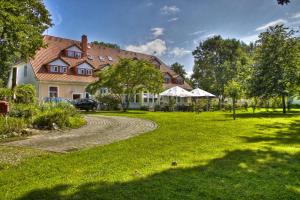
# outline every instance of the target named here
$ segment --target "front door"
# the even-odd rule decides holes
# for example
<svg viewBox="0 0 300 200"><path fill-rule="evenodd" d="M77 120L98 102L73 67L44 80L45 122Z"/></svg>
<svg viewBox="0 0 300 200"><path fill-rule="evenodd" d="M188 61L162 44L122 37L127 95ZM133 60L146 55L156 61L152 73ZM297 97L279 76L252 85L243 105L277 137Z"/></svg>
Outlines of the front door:
<svg viewBox="0 0 300 200"><path fill-rule="evenodd" d="M73 94L73 100L80 99L81 98L81 94Z"/></svg>

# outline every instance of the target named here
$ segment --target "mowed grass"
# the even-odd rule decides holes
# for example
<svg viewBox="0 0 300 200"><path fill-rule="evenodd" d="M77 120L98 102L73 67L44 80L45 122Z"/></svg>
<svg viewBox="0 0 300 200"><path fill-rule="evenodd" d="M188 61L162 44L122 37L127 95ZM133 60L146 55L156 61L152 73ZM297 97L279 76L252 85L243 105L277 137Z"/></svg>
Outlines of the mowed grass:
<svg viewBox="0 0 300 200"><path fill-rule="evenodd" d="M155 121L159 127L155 131L109 145L63 154L46 153L33 151L33 155L28 156L32 150L0 147L2 154L7 153L25 155L17 164L0 160L0 199L43 199L47 200L66 199L227 199L300 199L300 115L296 112L284 115L279 113L238 113L238 119L234 121L229 113L220 112L202 113L171 113L149 112L132 112L126 113L100 113L108 115L117 115L143 118Z"/></svg>

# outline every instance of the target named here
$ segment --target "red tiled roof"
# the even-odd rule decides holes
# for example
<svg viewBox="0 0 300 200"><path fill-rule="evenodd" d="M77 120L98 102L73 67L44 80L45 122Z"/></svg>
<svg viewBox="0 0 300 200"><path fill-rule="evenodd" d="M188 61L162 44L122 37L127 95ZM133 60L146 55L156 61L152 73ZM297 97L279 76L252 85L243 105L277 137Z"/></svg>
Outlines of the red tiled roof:
<svg viewBox="0 0 300 200"><path fill-rule="evenodd" d="M71 67L71 68L85 61L92 65L96 69L100 69L105 66L114 64L121 58L130 58L143 59L148 60L154 63L160 63L160 71L164 73L168 73L172 76L178 75L173 71L160 60L157 57L140 53L132 52L124 50L106 47L102 45L90 44L88 45L87 54L93 57L93 60L86 57L82 58L73 58L67 57L62 55L62 51L74 45L81 48L81 42L73 40L46 35L44 37L44 42L47 46L46 48L42 48L38 50L34 58L30 60L32 66L35 74L38 80L45 81L64 81L89 83L97 80L97 78L92 76L81 76L70 74L60 74L48 73L45 69L44 65L45 65L59 57ZM183 86L187 89L192 89L189 85L185 83L186 84L178 86ZM105 61L100 61L99 56L105 57ZM112 58L112 62L108 58L108 56Z"/></svg>

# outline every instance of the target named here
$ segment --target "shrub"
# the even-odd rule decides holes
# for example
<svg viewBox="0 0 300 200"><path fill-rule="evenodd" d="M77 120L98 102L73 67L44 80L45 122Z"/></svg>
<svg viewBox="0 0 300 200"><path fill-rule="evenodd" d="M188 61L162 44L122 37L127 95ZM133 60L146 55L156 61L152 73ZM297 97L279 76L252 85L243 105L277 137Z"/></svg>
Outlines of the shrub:
<svg viewBox="0 0 300 200"><path fill-rule="evenodd" d="M161 111L162 110L162 106L157 104L156 104L154 108L154 111Z"/></svg>
<svg viewBox="0 0 300 200"><path fill-rule="evenodd" d="M141 105L140 110L145 111L149 111L149 106L142 106Z"/></svg>
<svg viewBox="0 0 300 200"><path fill-rule="evenodd" d="M0 101L2 100L7 101L11 101L13 96L13 91L11 89L5 88L0 88Z"/></svg>
<svg viewBox="0 0 300 200"><path fill-rule="evenodd" d="M21 118L7 117L7 122L5 118L6 117L0 117L0 138L10 137L15 135L16 134L20 134L27 126L27 124L25 120Z"/></svg>
<svg viewBox="0 0 300 200"><path fill-rule="evenodd" d="M39 110L37 106L33 104L10 104L10 109L9 116L12 117L16 117L23 118L29 120L31 120L34 116L38 114Z"/></svg>
<svg viewBox="0 0 300 200"><path fill-rule="evenodd" d="M104 109L107 110L118 110L120 109L121 99L118 95L110 94L106 94L108 95L100 95L96 97L97 101L98 101L102 104Z"/></svg>
<svg viewBox="0 0 300 200"><path fill-rule="evenodd" d="M41 109L41 113L35 118L33 124L38 127L40 128L51 129L55 129L54 124L60 128L78 128L85 124L86 123L83 117L77 113L77 112L74 106L70 104L64 103L45 103L47 104L42 104L40 108Z"/></svg>
<svg viewBox="0 0 300 200"><path fill-rule="evenodd" d="M26 84L24 85L20 85L15 87L14 91L15 95L15 102L20 103L34 103L36 100L36 91L34 86L30 84Z"/></svg>

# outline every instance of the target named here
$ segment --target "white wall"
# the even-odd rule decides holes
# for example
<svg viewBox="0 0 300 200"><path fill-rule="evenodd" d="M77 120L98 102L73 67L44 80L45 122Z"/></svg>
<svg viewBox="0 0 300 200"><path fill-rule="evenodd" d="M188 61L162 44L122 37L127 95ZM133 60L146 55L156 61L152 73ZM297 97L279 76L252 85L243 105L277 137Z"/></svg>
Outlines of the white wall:
<svg viewBox="0 0 300 200"><path fill-rule="evenodd" d="M88 69L93 69L90 65L84 62L84 63L81 64L77 66L77 68Z"/></svg>
<svg viewBox="0 0 300 200"><path fill-rule="evenodd" d="M60 59L56 59L58 60L55 60L49 63L49 65L63 66L69 66L67 64Z"/></svg>
<svg viewBox="0 0 300 200"><path fill-rule="evenodd" d="M22 62L22 63L12 66L12 68L9 75L8 85L6 86L11 87L12 85L12 74L13 68L17 68L17 74L16 81L17 85L27 84L31 84L35 86L37 90L38 85L37 82L35 75L33 71L33 69L30 63L26 63ZM26 65L27 67L27 75L25 78L24 74L24 70Z"/></svg>
<svg viewBox="0 0 300 200"><path fill-rule="evenodd" d="M82 52L77 46L73 46L69 48L66 50L78 52Z"/></svg>

